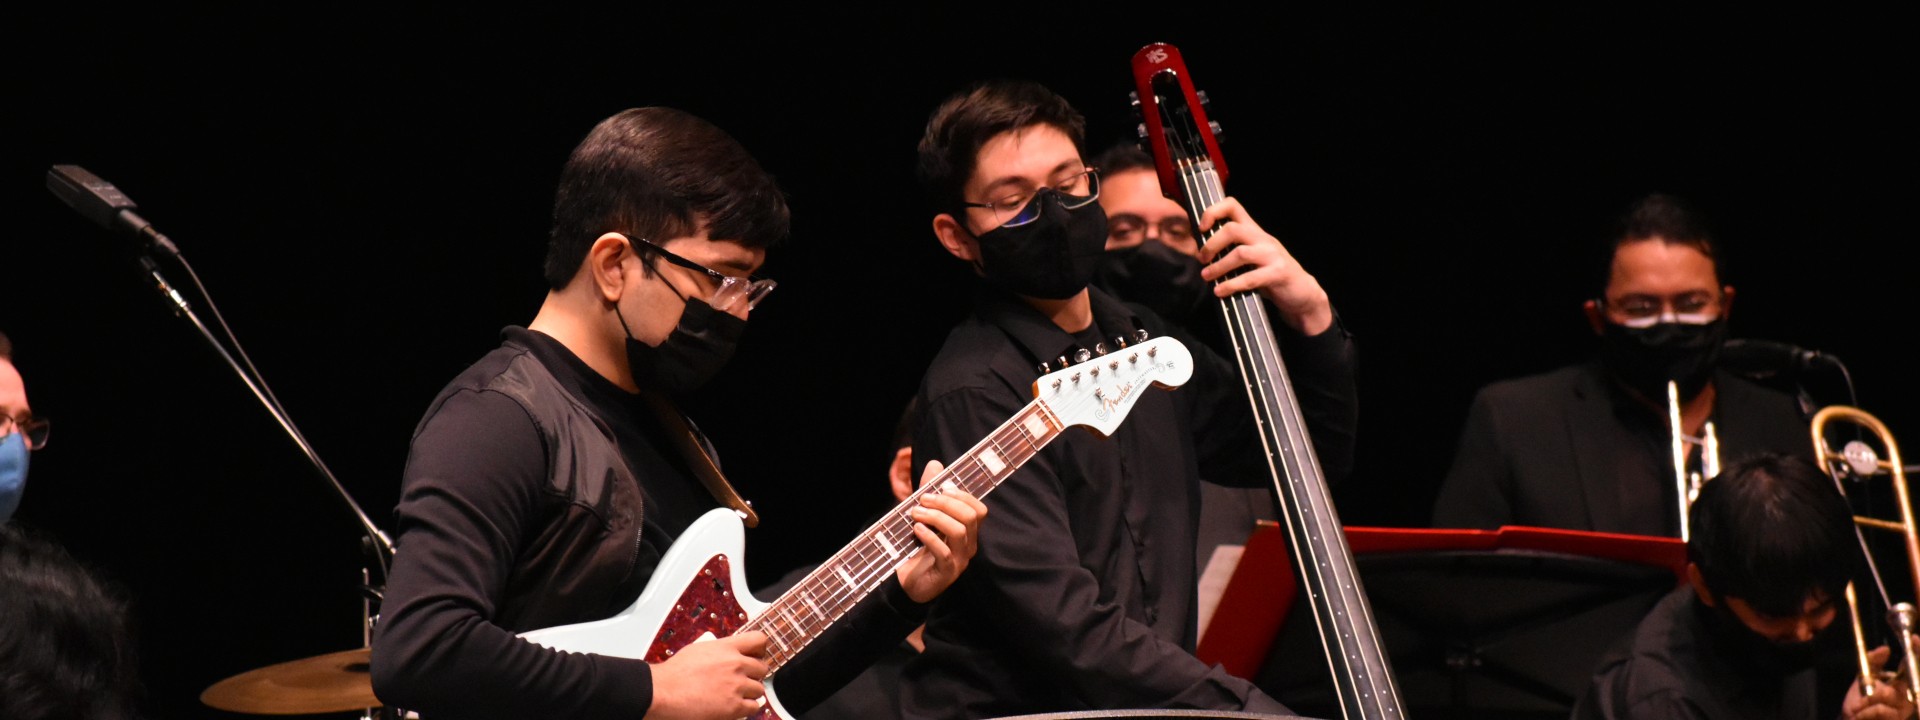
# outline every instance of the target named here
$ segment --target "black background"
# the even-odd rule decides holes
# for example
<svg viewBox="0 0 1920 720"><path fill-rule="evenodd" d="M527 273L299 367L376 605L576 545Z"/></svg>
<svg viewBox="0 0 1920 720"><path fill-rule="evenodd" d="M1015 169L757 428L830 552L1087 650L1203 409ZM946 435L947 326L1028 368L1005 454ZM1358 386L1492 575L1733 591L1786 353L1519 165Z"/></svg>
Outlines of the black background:
<svg viewBox="0 0 1920 720"><path fill-rule="evenodd" d="M762 272L783 284L757 312L741 352L693 409L736 481L767 518L749 542L749 576L763 580L836 549L882 506L886 435L948 327L964 314L970 275L935 245L910 167L927 114L942 97L975 79L1016 75L1045 82L1087 113L1093 150L1130 136L1128 58L1148 41L1175 42L1227 131L1228 189L1321 280L1361 345L1361 472L1340 501L1348 524L1421 525L1473 390L1491 380L1549 369L1593 352L1578 303L1595 293L1591 244L1613 214L1646 191L1676 192L1707 212L1726 247L1735 336L1784 340L1844 357L1863 405L1899 433L1920 424L1920 389L1900 348L1915 314L1907 219L1913 191L1912 43L1889 13L1643 8L1122 14L1108 8L1032 4L987 8L785 11L327 8L10 10L5 24L0 329L10 334L37 413L56 420L17 521L47 531L131 594L151 706L160 717L230 717L198 705L197 693L219 679L272 663L357 647L358 525L227 367L151 288L124 241L86 223L43 189L48 165L77 163L118 186L182 249L298 425L368 514L388 526L411 429L438 388L495 344L500 327L529 321L544 293L538 274L555 176L566 154L597 120L627 107L658 104L688 109L731 132L782 181L794 207L794 235ZM1845 401L1834 382L1820 382L1822 400Z"/></svg>

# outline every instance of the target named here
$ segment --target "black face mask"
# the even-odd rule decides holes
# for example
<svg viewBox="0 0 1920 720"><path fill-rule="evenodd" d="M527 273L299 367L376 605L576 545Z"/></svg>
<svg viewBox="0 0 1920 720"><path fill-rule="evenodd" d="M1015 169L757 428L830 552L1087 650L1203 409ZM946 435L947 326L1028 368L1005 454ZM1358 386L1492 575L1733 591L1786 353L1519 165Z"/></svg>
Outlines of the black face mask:
<svg viewBox="0 0 1920 720"><path fill-rule="evenodd" d="M1720 602L1713 606L1699 608L1705 615L1705 625L1718 647L1715 653L1738 667L1745 668L1756 676L1783 678L1812 668L1818 656L1822 637L1839 623L1831 624L1817 633L1814 639L1804 642L1778 642L1757 634Z"/></svg>
<svg viewBox="0 0 1920 720"><path fill-rule="evenodd" d="M627 329L626 350L631 372L637 385L672 396L683 395L703 386L729 360L746 328L746 321L727 313L719 311L702 301L684 298L685 307L677 325L659 346L649 346L633 337L624 317L620 316L623 329ZM620 312L616 303L616 316Z"/></svg>
<svg viewBox="0 0 1920 720"><path fill-rule="evenodd" d="M1676 381L1683 400L1695 396L1704 388L1717 361L1728 332L1724 319L1716 319L1704 324L1660 323L1644 328L1633 328L1609 322L1603 324L1602 361L1615 377L1647 399L1660 403L1666 399L1666 382Z"/></svg>
<svg viewBox="0 0 1920 720"><path fill-rule="evenodd" d="M1201 277L1201 265L1197 260L1157 241L1147 240L1133 247L1118 249L1106 252L1094 284L1122 299L1144 305L1164 318L1180 322L1190 315L1203 300L1212 296L1209 283Z"/></svg>
<svg viewBox="0 0 1920 720"><path fill-rule="evenodd" d="M1030 223L1014 227L1000 227L977 236L982 272L989 281L1023 296L1056 300L1071 297L1085 288L1093 277L1103 256L1107 232L1105 212L1094 202L1072 210L1062 207L1058 192L1043 187L1030 202L1040 204L1040 216Z"/></svg>

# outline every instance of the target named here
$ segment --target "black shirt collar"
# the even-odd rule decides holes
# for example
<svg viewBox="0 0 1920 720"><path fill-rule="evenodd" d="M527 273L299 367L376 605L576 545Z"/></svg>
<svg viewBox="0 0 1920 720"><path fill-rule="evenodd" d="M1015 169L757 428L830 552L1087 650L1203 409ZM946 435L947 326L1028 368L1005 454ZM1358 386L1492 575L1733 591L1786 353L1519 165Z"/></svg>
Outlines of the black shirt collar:
<svg viewBox="0 0 1920 720"><path fill-rule="evenodd" d="M1060 356L1066 356L1071 362L1074 351L1082 347L1082 343L1020 297L1003 289L991 286L982 286L975 301L981 318L1005 331L1034 364L1049 363L1058 369ZM1109 345L1109 351L1114 349L1112 338L1122 335L1128 345L1137 341L1136 331L1145 328L1139 317L1121 302L1097 288L1088 288L1089 300L1094 323L1089 329Z"/></svg>

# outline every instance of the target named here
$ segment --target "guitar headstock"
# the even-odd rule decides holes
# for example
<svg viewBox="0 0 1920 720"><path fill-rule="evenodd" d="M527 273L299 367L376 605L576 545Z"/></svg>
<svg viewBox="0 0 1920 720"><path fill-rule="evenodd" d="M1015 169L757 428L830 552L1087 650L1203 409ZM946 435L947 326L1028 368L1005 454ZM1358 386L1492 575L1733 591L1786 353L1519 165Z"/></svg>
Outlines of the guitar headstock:
<svg viewBox="0 0 1920 720"><path fill-rule="evenodd" d="M1062 426L1082 425L1104 437L1116 430L1147 387L1173 389L1183 384L1191 377L1193 362L1190 352L1182 343L1170 337L1159 337L1127 346L1044 375L1034 382L1034 395L1045 404Z"/></svg>
<svg viewBox="0 0 1920 720"><path fill-rule="evenodd" d="M1180 169L1207 162L1222 183L1227 178L1227 167L1219 148L1219 125L1208 119L1205 95L1195 90L1189 73L1177 48L1169 44L1155 43L1142 48L1133 56L1132 65L1136 88L1135 101L1141 120L1142 146L1153 155L1163 191L1174 200L1188 204L1193 198L1183 197L1185 185Z"/></svg>

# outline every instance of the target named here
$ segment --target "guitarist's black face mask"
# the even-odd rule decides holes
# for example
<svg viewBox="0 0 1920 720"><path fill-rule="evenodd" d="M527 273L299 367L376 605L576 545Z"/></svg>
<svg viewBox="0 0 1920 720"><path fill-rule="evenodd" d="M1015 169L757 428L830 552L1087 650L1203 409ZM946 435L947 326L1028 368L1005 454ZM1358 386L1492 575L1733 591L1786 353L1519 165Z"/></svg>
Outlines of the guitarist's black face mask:
<svg viewBox="0 0 1920 720"><path fill-rule="evenodd" d="M685 305L677 325L658 346L650 346L634 338L617 302L614 308L627 335L625 343L626 354L634 380L639 386L673 396L683 395L701 387L730 359L746 327L746 321L728 313L717 310L704 301L682 296Z"/></svg>
<svg viewBox="0 0 1920 720"><path fill-rule="evenodd" d="M1065 299L1083 290L1095 274L1103 257L1107 233L1106 214L1099 204L1091 202L1072 211L1063 206L1056 191L1043 187L1029 202L1039 204L1039 215L1032 222L1012 227L1002 226L976 236L981 270L989 281L1020 295L1046 299Z"/></svg>

